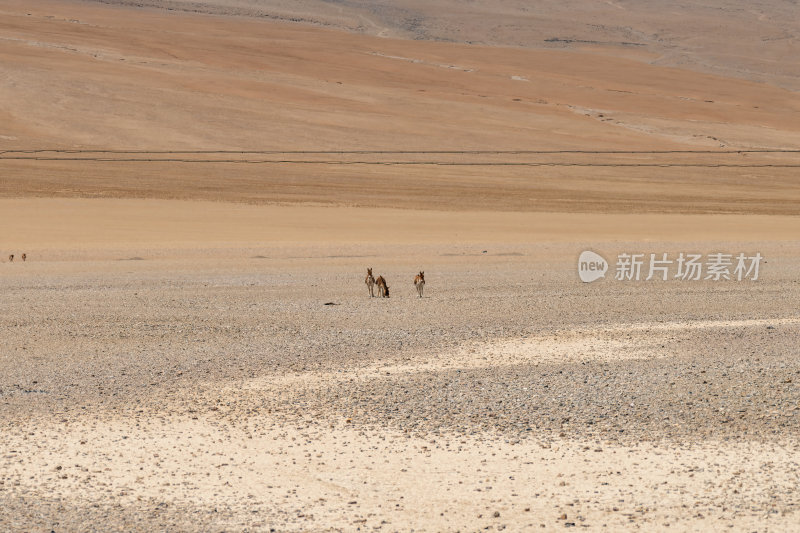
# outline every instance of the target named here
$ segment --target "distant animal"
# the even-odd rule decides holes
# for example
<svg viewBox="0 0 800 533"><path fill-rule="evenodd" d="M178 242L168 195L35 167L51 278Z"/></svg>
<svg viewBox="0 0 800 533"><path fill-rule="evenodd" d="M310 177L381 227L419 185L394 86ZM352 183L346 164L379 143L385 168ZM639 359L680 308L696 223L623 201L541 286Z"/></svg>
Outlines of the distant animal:
<svg viewBox="0 0 800 533"><path fill-rule="evenodd" d="M367 285L370 297L374 297L374 287L376 282L373 276L372 272L372 268L367 268L367 275L365 280L365 284Z"/></svg>
<svg viewBox="0 0 800 533"><path fill-rule="evenodd" d="M389 288L383 276L379 276L376 280L376 284L377 284L380 296L388 298L389 296Z"/></svg>
<svg viewBox="0 0 800 533"><path fill-rule="evenodd" d="M21 256L22 261L25 262L27 257L26 253L23 253Z"/></svg>
<svg viewBox="0 0 800 533"><path fill-rule="evenodd" d="M422 298L423 296L423 291L425 283L424 275L424 271L420 271L418 275L414 278L414 284L416 287L419 297Z"/></svg>
<svg viewBox="0 0 800 533"><path fill-rule="evenodd" d="M10 254L9 257L9 262L13 262L14 258L14 254Z"/></svg>

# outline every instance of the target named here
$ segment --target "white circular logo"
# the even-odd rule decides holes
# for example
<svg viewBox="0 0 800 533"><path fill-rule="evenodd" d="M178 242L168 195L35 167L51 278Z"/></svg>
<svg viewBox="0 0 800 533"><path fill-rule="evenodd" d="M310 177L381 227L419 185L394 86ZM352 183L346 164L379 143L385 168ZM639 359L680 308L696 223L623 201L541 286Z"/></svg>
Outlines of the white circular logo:
<svg viewBox="0 0 800 533"><path fill-rule="evenodd" d="M596 253L591 251L583 251L580 255L578 261L578 272L581 280L586 283L592 282L604 277L608 269L608 263L603 257Z"/></svg>

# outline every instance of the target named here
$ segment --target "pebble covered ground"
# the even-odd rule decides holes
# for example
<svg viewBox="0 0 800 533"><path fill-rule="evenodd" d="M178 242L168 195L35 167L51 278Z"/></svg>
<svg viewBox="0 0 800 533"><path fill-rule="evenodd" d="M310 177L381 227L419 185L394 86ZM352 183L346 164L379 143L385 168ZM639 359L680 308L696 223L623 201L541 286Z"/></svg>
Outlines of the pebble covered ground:
<svg viewBox="0 0 800 533"><path fill-rule="evenodd" d="M759 281L621 281L579 282L574 266L582 245L548 244L509 246L299 246L199 251L153 250L86 252L31 251L27 263L0 263L0 530L149 530L489 530L569 527L659 530L785 530L797 523L800 500L800 342L800 247L794 242L758 246L766 259ZM756 251L750 243L621 243L599 251L612 258L619 250L674 251L678 249ZM370 298L363 282L367 265L387 278L392 298ZM425 298L418 299L411 280L423 268L426 274Z"/></svg>

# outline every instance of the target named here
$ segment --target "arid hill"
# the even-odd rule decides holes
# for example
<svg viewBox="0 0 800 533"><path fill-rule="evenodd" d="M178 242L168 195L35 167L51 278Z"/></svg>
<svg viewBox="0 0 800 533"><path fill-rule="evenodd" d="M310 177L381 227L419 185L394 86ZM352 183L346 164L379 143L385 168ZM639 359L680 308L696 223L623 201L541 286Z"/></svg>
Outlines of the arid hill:
<svg viewBox="0 0 800 533"><path fill-rule="evenodd" d="M514 0L411 0L389 1L344 0L332 2L321 0L100 0L104 3L158 7L164 9L265 18L326 26L379 36L529 48L564 48L571 49L604 48L603 53L611 55L637 54L654 64L672 66L765 82L800 91L800 7L795 0L766 0L762 1L730 0L711 2L697 0L658 2L646 0L547 0L531 3Z"/></svg>
<svg viewBox="0 0 800 533"><path fill-rule="evenodd" d="M569 210L795 213L800 205L795 174L800 161L800 100L795 92L766 83L666 66L649 47L548 42L549 49L388 38L263 18L198 14L174 9L213 11L207 4L170 5L168 9L136 8L87 2L9 0L0 5L0 196L89 196L223 199L252 202L303 202L458 209ZM558 31L541 35L589 41L585 34ZM343 21L358 11L358 5L340 5ZM323 14L339 9L317 10L313 4L284 4ZM459 10L446 20L459 20Z"/></svg>

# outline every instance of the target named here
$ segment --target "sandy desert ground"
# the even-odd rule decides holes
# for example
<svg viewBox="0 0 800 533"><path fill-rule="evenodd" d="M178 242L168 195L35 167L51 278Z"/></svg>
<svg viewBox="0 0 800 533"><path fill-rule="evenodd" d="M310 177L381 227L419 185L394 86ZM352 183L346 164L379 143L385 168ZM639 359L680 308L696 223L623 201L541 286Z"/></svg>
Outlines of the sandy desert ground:
<svg viewBox="0 0 800 533"><path fill-rule="evenodd" d="M698 41L673 12L655 29L645 2L606 2L565 24L566 3L523 19L516 3L489 16L485 2L462 3L449 19L426 3L288 2L229 1L105 2L7 0L0 7L0 527L14 531L457 531L497 530L792 531L800 519L800 342L800 207L796 29L790 7L767 2L743 11L732 1L717 20L702 6L684 2L704 32ZM579 282L576 258L587 248L613 260L619 253L761 253L765 258L758 281L617 281ZM369 265L389 281L391 299L370 298L363 281ZM743 39L725 53L725 34L711 31L721 19ZM418 270L426 271L425 298L418 298L411 281ZM546 25L540 36L526 20ZM611 25L608 11L626 16ZM643 46L616 43L636 37Z"/></svg>
<svg viewBox="0 0 800 533"><path fill-rule="evenodd" d="M560 529L572 525L598 529L787 531L796 525L800 408L797 300L800 250L795 218L745 216L695 215L706 240L693 240L692 229L676 230L683 215L567 215L575 226L555 232L544 227L497 238L497 229L537 221L534 214L397 211L363 208L206 205L195 201L26 199L0 201L2 224L28 239L28 261L2 262L2 455L0 466L0 523L10 530L407 530ZM577 279L576 257L586 247L612 257L620 251L759 251L766 257L758 282L602 281L587 286ZM368 298L361 271L370 265L389 280L391 299ZM420 227L441 216L449 225L420 239L403 227ZM365 218L378 221L385 238L364 241L359 229ZM317 229L280 221L293 209L323 224ZM418 269L426 270L426 296L419 300L410 280ZM751 233L740 239L735 223L752 224ZM115 220L97 205L120 214L119 225L97 223ZM653 228L657 240L642 237L641 225ZM475 223L489 225L486 233L469 231ZM44 227L61 230L50 242ZM325 232L336 227L339 240Z"/></svg>

